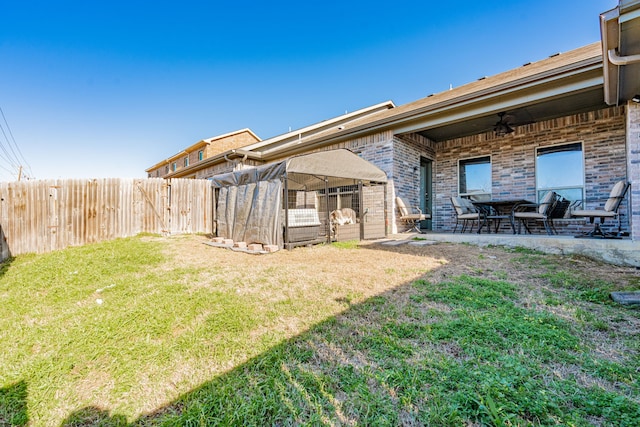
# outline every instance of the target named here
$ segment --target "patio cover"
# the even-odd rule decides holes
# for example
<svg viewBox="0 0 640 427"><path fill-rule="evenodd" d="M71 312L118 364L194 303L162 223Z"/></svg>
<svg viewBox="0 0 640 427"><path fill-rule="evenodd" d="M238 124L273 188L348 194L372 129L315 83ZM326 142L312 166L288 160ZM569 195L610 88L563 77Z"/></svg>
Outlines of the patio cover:
<svg viewBox="0 0 640 427"><path fill-rule="evenodd" d="M284 180L288 178L287 185L289 190L315 191L325 188L325 178L332 178L332 186L349 185L355 181L382 183L387 183L386 174L380 169L346 149L340 149L313 153L294 157L282 161L220 175L210 178L214 187L220 189L217 202L218 235L238 241L283 246L282 228L283 224L282 199ZM340 178L344 179L344 184L340 182ZM290 178L295 173L295 179Z"/></svg>

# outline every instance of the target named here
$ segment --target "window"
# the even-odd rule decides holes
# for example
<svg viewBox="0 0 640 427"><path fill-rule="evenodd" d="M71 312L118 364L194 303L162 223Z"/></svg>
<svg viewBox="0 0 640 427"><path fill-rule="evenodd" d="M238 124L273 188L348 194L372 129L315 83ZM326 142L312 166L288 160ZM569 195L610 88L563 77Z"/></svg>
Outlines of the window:
<svg viewBox="0 0 640 427"><path fill-rule="evenodd" d="M188 156L184 158L184 167L190 166L189 165L189 158Z"/></svg>
<svg viewBox="0 0 640 427"><path fill-rule="evenodd" d="M199 150L201 151L198 151L198 161L202 161L203 160L203 156L204 156L203 150Z"/></svg>
<svg viewBox="0 0 640 427"><path fill-rule="evenodd" d="M583 199L584 183L584 164L582 143L574 143L569 144L540 148L536 150L536 187L538 200L541 200L548 191L555 191L564 198L571 201Z"/></svg>
<svg viewBox="0 0 640 427"><path fill-rule="evenodd" d="M490 198L492 185L491 172L491 161L490 156L459 160L459 194L464 195L485 198Z"/></svg>
<svg viewBox="0 0 640 427"><path fill-rule="evenodd" d="M177 169L177 163L175 162L174 161L171 165L171 169L172 171L176 171Z"/></svg>
<svg viewBox="0 0 640 427"><path fill-rule="evenodd" d="M168 174L169 172L169 166L166 166L165 169L165 174Z"/></svg>

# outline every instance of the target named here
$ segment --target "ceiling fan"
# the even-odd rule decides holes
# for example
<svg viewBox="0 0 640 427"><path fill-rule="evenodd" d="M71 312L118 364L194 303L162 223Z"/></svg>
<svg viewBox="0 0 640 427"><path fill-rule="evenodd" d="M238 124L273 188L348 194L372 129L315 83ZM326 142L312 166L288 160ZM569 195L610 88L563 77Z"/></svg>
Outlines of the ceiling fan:
<svg viewBox="0 0 640 427"><path fill-rule="evenodd" d="M509 121L513 116L505 116L505 112L499 112L498 115L500 119L494 126L494 130L497 136L504 136L510 133L514 132L514 129L510 126Z"/></svg>

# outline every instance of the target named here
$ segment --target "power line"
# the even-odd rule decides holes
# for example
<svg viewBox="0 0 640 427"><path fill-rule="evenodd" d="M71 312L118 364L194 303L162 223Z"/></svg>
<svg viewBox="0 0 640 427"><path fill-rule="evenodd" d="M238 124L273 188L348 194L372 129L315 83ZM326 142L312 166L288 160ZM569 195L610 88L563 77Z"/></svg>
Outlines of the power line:
<svg viewBox="0 0 640 427"><path fill-rule="evenodd" d="M22 153L12 132L2 108L0 106L0 114L4 122L4 127L0 121L0 130L6 141L6 145L0 137L0 150L4 153L4 157L0 152L0 159L4 160L15 171L11 171L4 167L1 168L15 175L19 180L22 174L28 179L32 174L31 167ZM6 132L5 132L5 125L9 135L8 137Z"/></svg>
<svg viewBox="0 0 640 427"><path fill-rule="evenodd" d="M26 166L30 171L32 169L31 168L28 162L21 151L20 148L17 143L6 118L3 110L0 106L0 113L6 125L8 131L10 135L14 145L19 155L22 160L22 164ZM15 156L15 151L14 154Z"/></svg>

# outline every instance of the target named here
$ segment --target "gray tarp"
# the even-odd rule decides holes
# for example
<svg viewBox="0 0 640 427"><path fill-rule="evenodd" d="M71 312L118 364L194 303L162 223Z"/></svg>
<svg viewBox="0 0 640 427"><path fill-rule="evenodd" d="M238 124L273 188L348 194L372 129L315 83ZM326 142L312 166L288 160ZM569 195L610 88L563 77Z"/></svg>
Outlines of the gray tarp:
<svg viewBox="0 0 640 427"><path fill-rule="evenodd" d="M295 173L296 180L288 180L288 189L293 190L298 189L308 191L324 188L324 178L332 178L332 185L342 185L333 178L345 178L345 185L350 185L355 180L366 182L387 183L386 174L377 167L346 149L339 149L308 154L290 158L284 161L216 176L211 179L213 186L220 189L217 204L218 235L238 241L252 243L273 244L282 247L282 224L284 220L282 212L282 198L283 180Z"/></svg>

